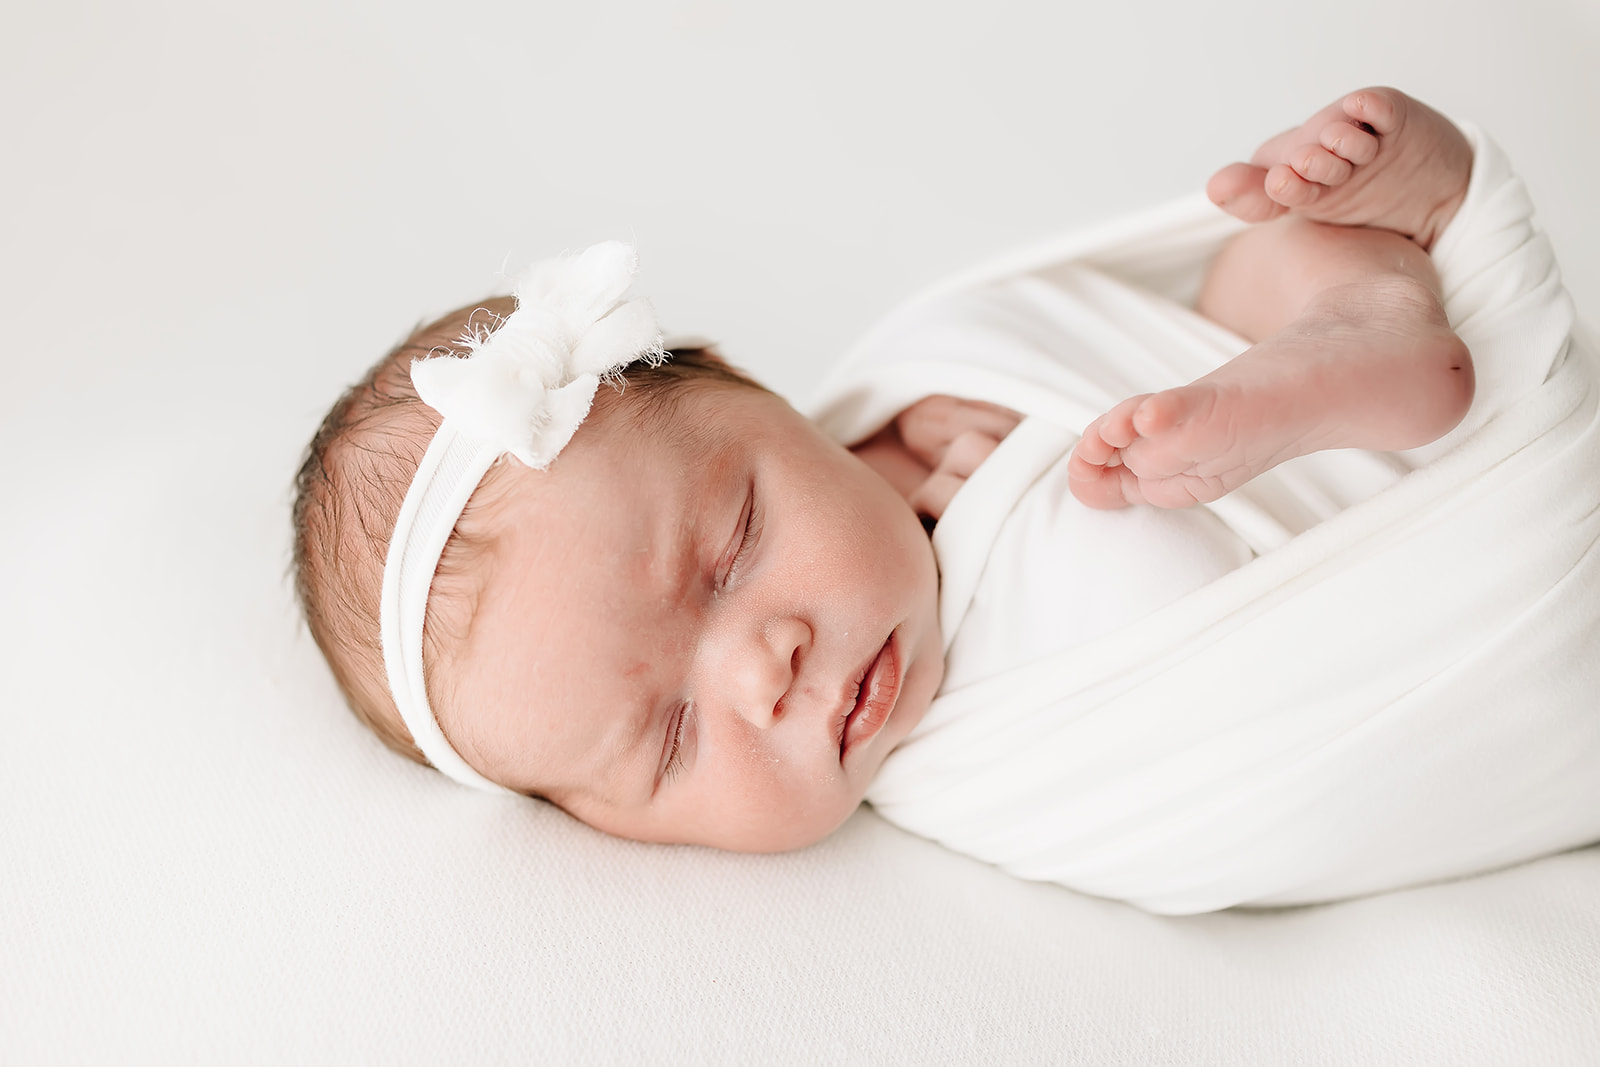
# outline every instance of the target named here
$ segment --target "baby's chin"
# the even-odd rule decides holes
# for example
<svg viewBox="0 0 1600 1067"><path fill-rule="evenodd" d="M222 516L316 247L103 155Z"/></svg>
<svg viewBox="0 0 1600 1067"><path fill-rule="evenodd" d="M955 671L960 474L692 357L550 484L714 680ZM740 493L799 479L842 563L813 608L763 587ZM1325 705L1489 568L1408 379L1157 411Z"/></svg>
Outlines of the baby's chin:
<svg viewBox="0 0 1600 1067"><path fill-rule="evenodd" d="M727 851L754 854L777 854L801 850L821 842L833 834L860 805L859 801L845 815L830 822L825 828L784 826L771 827L749 833L724 837L717 841L707 840L694 843Z"/></svg>

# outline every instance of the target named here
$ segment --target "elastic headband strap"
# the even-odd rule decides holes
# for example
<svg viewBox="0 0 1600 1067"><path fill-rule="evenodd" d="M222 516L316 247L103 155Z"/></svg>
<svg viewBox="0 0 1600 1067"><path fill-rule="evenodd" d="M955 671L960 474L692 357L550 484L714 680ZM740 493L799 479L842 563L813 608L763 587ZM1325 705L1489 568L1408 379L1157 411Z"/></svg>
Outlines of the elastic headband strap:
<svg viewBox="0 0 1600 1067"><path fill-rule="evenodd" d="M381 641L391 694L416 745L434 767L457 782L491 792L516 795L478 773L456 751L442 732L427 697L423 665L423 633L429 591L442 553L461 514L486 471L501 454L499 448L462 435L447 418L432 438L405 498L388 548L380 607Z"/></svg>

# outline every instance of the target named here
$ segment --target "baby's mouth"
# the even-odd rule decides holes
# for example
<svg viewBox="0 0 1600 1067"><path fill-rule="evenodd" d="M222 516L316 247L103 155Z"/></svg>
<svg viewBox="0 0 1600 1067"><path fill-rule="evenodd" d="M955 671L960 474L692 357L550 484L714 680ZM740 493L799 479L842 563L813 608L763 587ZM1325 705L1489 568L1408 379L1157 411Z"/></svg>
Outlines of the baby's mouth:
<svg viewBox="0 0 1600 1067"><path fill-rule="evenodd" d="M867 666L857 683L854 703L843 721L840 745L840 759L842 764L849 752L871 740L886 723L895 706L901 686L902 676L896 630L886 641L876 656Z"/></svg>

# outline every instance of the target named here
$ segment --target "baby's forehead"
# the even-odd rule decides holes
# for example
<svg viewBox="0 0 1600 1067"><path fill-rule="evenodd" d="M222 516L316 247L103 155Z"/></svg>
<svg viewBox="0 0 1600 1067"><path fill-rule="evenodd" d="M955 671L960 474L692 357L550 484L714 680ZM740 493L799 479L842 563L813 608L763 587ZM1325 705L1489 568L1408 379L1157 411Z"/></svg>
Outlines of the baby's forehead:
<svg viewBox="0 0 1600 1067"><path fill-rule="evenodd" d="M690 518L733 467L749 460L762 448L739 401L732 386L693 382L652 394L601 387L590 414L568 445L546 470L532 470L506 456L487 475L463 522L476 517L486 518L498 540L536 546L542 538L529 527L544 527L551 535L575 512L603 515L608 507L619 521L567 546L588 556L611 546L625 516L643 512L647 501Z"/></svg>

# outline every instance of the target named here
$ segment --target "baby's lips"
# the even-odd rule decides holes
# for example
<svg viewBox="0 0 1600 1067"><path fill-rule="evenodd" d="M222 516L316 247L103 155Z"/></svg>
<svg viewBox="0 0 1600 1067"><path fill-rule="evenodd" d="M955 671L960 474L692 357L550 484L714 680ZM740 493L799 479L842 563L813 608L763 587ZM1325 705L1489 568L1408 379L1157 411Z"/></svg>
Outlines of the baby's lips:
<svg viewBox="0 0 1600 1067"><path fill-rule="evenodd" d="M862 682L856 706L847 719L842 741L841 760L845 759L853 749L871 740L887 722L897 702L903 677L896 631L886 642L869 668Z"/></svg>

